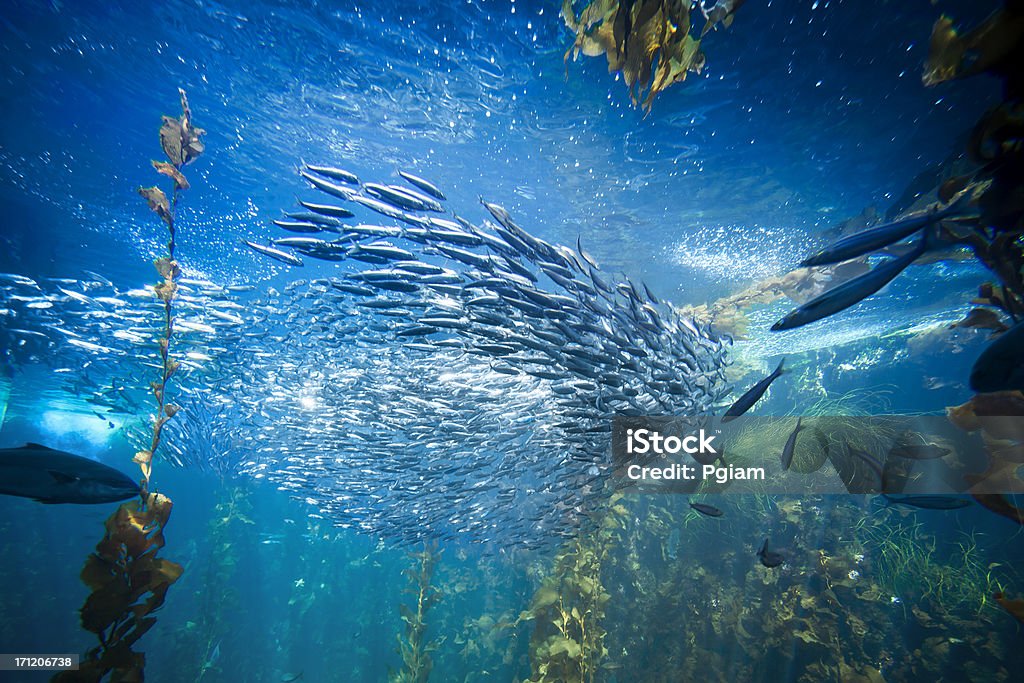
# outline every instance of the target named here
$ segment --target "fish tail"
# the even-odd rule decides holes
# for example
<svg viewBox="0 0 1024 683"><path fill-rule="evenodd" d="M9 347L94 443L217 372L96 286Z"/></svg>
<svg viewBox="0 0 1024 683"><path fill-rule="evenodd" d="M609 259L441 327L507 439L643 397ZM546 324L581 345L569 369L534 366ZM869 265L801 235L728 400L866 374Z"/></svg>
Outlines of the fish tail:
<svg viewBox="0 0 1024 683"><path fill-rule="evenodd" d="M783 357L775 371L776 376L780 376L790 371L784 366L785 362L785 357Z"/></svg>

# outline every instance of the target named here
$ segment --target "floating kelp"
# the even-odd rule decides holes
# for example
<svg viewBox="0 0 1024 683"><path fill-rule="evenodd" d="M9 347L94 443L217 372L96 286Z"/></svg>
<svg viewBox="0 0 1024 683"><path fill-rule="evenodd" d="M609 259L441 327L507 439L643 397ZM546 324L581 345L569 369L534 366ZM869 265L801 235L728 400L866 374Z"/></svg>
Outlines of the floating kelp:
<svg viewBox="0 0 1024 683"><path fill-rule="evenodd" d="M690 34L691 0L592 0L577 16L571 0L563 0L562 16L566 24L576 35L574 45L565 53L566 62L570 57L606 55L610 73L621 71L634 105L641 105L646 112L650 111L656 95L673 84L684 81L690 72L700 73L705 63L705 55L700 49L701 38L719 22L726 26L730 25L735 11L743 1L728 0L719 3L708 11L701 7L707 22L698 38Z"/></svg>
<svg viewBox="0 0 1024 683"><path fill-rule="evenodd" d="M179 410L165 400L167 384L180 365L169 353L174 324L172 303L176 295L180 269L175 259L175 211L180 190L190 187L179 168L197 158L204 149L199 137L205 132L192 125L190 108L184 91L179 88L182 116L176 120L164 115L160 135L161 145L170 163L152 161L157 172L172 179L174 186L171 201L159 187L139 188L138 192L166 226L168 233L167 255L153 262L162 281L153 287L153 292L162 304L164 324L163 334L158 340L162 371L158 382L149 383L158 408L152 419L153 429L149 447L137 451L133 459L142 471L140 500L122 504L106 522L106 535L86 561L81 574L82 581L92 590L81 610L82 627L98 636L100 644L86 653L79 669L58 674L54 681L98 682L110 672L112 681L143 681L145 656L132 650L132 645L156 623L156 618L150 615L163 604L167 590L183 573L183 566L156 556L165 543L163 532L174 504L168 497L148 492L153 456L159 446L163 427Z"/></svg>
<svg viewBox="0 0 1024 683"><path fill-rule="evenodd" d="M205 149L199 138L206 132L194 126L185 91L179 88L182 115L176 119L164 115L160 133L160 143L170 163L153 160L152 165L159 173L172 179L174 183L171 201L159 187L139 188L138 192L166 225L169 236L167 256L157 259L153 264L163 281L152 288L164 308L164 329L159 344L162 367L160 380L150 384L158 409L153 419L153 432L149 447L138 451L133 459L142 469L144 493L148 485L153 455L159 446L163 427L178 412L178 407L166 402L166 386L179 367L179 362L171 357L169 352L174 326L172 303L177 293L176 281L182 273L175 259L175 212L180 191L190 187L180 168L196 159Z"/></svg>
<svg viewBox="0 0 1024 683"><path fill-rule="evenodd" d="M160 494L151 494L143 501L133 501L121 505L105 523L106 533L86 562L81 574L82 580L92 591L81 609L82 627L98 636L100 644L86 653L78 670L62 672L52 679L57 683L98 682L110 672L114 681L142 681L146 656L131 649L134 643L156 624L156 618L151 614L162 606L167 590L182 574L182 566L157 556L157 552L165 545L163 531L171 511L171 501Z"/></svg>

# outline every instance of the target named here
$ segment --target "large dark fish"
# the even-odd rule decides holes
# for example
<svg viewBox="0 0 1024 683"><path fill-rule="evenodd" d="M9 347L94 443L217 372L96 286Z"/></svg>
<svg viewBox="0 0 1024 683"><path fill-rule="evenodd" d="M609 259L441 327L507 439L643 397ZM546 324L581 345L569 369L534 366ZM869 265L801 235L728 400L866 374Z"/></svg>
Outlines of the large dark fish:
<svg viewBox="0 0 1024 683"><path fill-rule="evenodd" d="M819 266L842 262L870 253L906 238L941 220L949 218L963 211L970 197L970 193L964 193L958 200L940 209L932 209L915 213L902 219L866 230L841 239L817 254L806 259L799 264L803 267Z"/></svg>
<svg viewBox="0 0 1024 683"><path fill-rule="evenodd" d="M721 421L724 423L728 422L746 413L763 395L772 383L779 377L786 372L783 358L775 370L767 377L761 380L739 398L726 412Z"/></svg>
<svg viewBox="0 0 1024 683"><path fill-rule="evenodd" d="M781 459L783 468L784 470L788 470L791 465L797 439L799 433L802 428L802 417L798 417L798 421L796 427L790 435L784 448Z"/></svg>
<svg viewBox="0 0 1024 683"><path fill-rule="evenodd" d="M65 503L92 504L121 501L139 495L139 487L137 483L119 471L93 460L28 442L24 447L0 449L0 494L19 496L50 504Z"/></svg>
<svg viewBox="0 0 1024 683"><path fill-rule="evenodd" d="M974 391L985 393L1000 391L1024 390L1024 323L1018 323L1000 336L984 350L975 362L970 375L970 386Z"/></svg>
<svg viewBox="0 0 1024 683"><path fill-rule="evenodd" d="M884 493L890 491L896 490L891 480L894 472L888 466L888 462L884 463L880 462L876 457L869 453L846 442L846 448L848 452L858 458L872 471L875 481L872 490L880 491Z"/></svg>
<svg viewBox="0 0 1024 683"><path fill-rule="evenodd" d="M761 548L757 553L757 556L764 567L768 568L774 568L784 563L785 557L780 553L768 549L768 540L766 537Z"/></svg>
<svg viewBox="0 0 1024 683"><path fill-rule="evenodd" d="M889 457L895 457L907 459L923 460L936 459L941 458L950 453L951 449L929 443L915 444L897 443L889 451Z"/></svg>
<svg viewBox="0 0 1024 683"><path fill-rule="evenodd" d="M903 256L886 261L865 274L845 282L810 301L791 312L772 326L771 331L783 331L803 326L834 314L852 306L875 293L892 280L926 251L927 241L923 238L917 247Z"/></svg>
<svg viewBox="0 0 1024 683"><path fill-rule="evenodd" d="M949 510L960 509L971 505L970 501L962 498L940 495L907 495L898 497L887 494L883 494L888 504L897 504L932 510Z"/></svg>
<svg viewBox="0 0 1024 683"><path fill-rule="evenodd" d="M720 517L724 515L723 511L716 507L708 504L689 502L690 507L703 515L711 517Z"/></svg>

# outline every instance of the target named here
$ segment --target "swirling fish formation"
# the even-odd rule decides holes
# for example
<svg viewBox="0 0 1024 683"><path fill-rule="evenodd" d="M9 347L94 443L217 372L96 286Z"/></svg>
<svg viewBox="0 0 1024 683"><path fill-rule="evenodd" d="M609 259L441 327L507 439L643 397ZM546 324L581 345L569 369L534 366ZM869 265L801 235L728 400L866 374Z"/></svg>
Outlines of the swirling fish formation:
<svg viewBox="0 0 1024 683"><path fill-rule="evenodd" d="M401 542L450 538L524 545L544 544L573 533L609 491L611 418L618 415L706 413L729 392L724 375L728 340L655 298L645 285L606 275L583 249L547 243L516 224L502 207L484 202L488 217L479 226L457 215L442 216L444 194L423 178L402 174L411 187L366 183L339 169L310 166L301 171L312 185L332 198L306 201L276 224L296 234L252 249L295 267L311 258L336 264L320 278L293 280L279 290L183 278L176 335L184 372L174 401L183 407L168 430L161 456L177 464L266 481L312 507L311 515ZM63 279L39 283L13 274L0 279L1 335L11 341L9 362L49 362L101 419L133 414L133 404L145 400L145 388L132 386L139 363L151 362L158 315L146 290L120 291L97 274L86 280ZM348 220L366 209L394 220L385 224L361 224Z"/></svg>
<svg viewBox="0 0 1024 683"><path fill-rule="evenodd" d="M304 215L290 214L281 227L319 235L301 242L286 237L270 249L288 248L287 256L356 262L358 267L340 276L296 283L279 306L285 317L283 346L292 386L309 388L302 398L315 417L292 414L287 408L268 417L275 428L248 467L265 469L278 484L308 494L309 502L337 517L357 516L359 525L379 533L395 529L374 512L383 505L407 512L401 536L412 539L470 532L483 540L511 532L515 538L535 537L538 532L572 532L574 516L588 509L588 498L599 493L608 474L611 420L614 415L704 414L729 392L724 376L726 342L706 324L689 319L625 277L613 283L578 243L576 249L546 242L516 224L501 206L482 202L491 219L477 225L460 216L438 217L444 196L432 183L402 172L415 188L360 182L353 174L334 168L308 165L301 173L313 187L354 207L361 205L397 221L391 225L342 225L346 206L303 201ZM305 439L299 444L285 436L288 422ZM269 379L256 372L251 384Z"/></svg>

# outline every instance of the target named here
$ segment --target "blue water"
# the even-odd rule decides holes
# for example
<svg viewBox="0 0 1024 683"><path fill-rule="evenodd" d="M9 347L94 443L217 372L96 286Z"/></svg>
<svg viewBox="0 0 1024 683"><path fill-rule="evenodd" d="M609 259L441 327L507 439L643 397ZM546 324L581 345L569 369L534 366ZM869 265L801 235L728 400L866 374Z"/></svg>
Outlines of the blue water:
<svg viewBox="0 0 1024 683"><path fill-rule="evenodd" d="M883 214L924 167L943 161L1000 93L998 81L985 77L925 89L920 80L932 24L943 11L972 26L998 3L748 0L731 26L706 37L707 69L659 95L649 116L630 106L627 89L599 57L562 61L571 41L556 0L431 2L250 2L5 2L0 12L0 269L34 279L109 280L118 293L152 284L152 259L162 254L164 233L135 190L157 181L148 162L159 157L159 116L179 114L177 87L185 89L208 149L186 172L192 184L179 212L178 258L190 279L253 286L253 301L296 280L332 276L339 266L309 259L302 272L252 253L241 240L264 243L283 235L270 221L307 191L296 170L302 162L336 164L373 181L406 169L444 188L450 206L479 221L479 197L502 205L531 233L554 244L584 245L605 271L640 281L673 304L700 306L794 269L821 232L873 205ZM606 664L593 681L866 679L876 670L893 679L1004 680L1022 665L1016 621L992 602L995 588L1020 597L1024 548L1017 525L976 507L958 512L896 512L858 497L805 501L799 514L780 511L787 501L720 497L723 521L689 517L685 499L631 499L604 570ZM153 484L175 501L163 555L186 566L152 631L139 642L150 681L328 681L381 681L403 664L396 651L411 551L388 536L345 527L246 467L243 443L224 438L191 455L187 468L157 461ZM801 413L817 400L855 394L861 412L936 413L970 398L964 379L985 340L967 332L950 345L931 345L918 333L958 320L985 272L970 261L915 266L869 302L812 328L773 337L766 330L787 308L782 302L752 312L750 333L729 350L741 369L730 380L746 385L791 353L798 371L760 406L765 414ZM444 540L434 580L442 597L427 619L435 682L528 680L535 619L493 630L528 609L564 539L523 550L496 537L482 544L457 538ZM11 330L29 323L2 317L0 446L36 441L101 460L136 475L129 455L145 428L129 404L97 404L97 392L120 380L143 392L151 371L135 356L83 365L79 348L23 345ZM0 653L84 652L96 639L79 628L77 610L88 593L77 576L114 506L51 506L6 496L0 499ZM880 578L881 541L858 535L862 519L923 538L919 547L960 591L937 599L914 575ZM183 379L230 403L239 349L224 348L216 373L191 372ZM767 533L792 552L781 579L757 566L754 552ZM824 556L835 559L890 594L834 585ZM255 329L272 360L277 331ZM380 506L408 499L382 485ZM323 346L342 350L347 338L323 337ZM960 543L977 544L966 565ZM793 635L825 633L817 644ZM323 329L299 318L313 338Z"/></svg>

